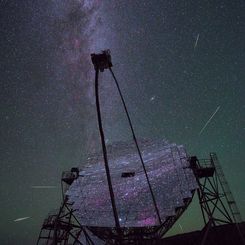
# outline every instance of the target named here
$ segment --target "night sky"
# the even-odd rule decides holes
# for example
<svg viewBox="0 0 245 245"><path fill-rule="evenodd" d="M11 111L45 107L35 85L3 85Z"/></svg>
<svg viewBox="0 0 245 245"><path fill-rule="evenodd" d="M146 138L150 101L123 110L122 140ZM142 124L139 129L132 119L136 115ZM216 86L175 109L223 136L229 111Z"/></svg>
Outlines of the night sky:
<svg viewBox="0 0 245 245"><path fill-rule="evenodd" d="M109 48L112 54L113 68L121 86L138 137L151 138L162 138L184 145L190 155L196 155L201 158L208 157L209 151L217 153L242 215L245 217L245 143L244 139L245 127L245 2L241 0L212 1L206 0L134 0L41 0L37 1L1 0L0 5L0 123L0 155L1 165L0 206L1 210L0 227L0 241L1 245L14 244L35 244L42 222L50 210L58 208L61 200L60 178L62 171L67 170L74 166L82 167L84 158L90 153L98 150L99 140L95 115L94 92L94 71L90 59L90 53ZM129 130L113 82L106 71L102 76L101 85L103 116L107 141L126 140L130 138ZM184 232L200 228L202 218L197 206L194 202L180 222ZM24 217L31 217L25 220L17 222L13 220ZM46 189L32 188L36 186L50 186ZM216 110L216 113L202 131L202 129ZM178 227L173 232L182 232Z"/></svg>

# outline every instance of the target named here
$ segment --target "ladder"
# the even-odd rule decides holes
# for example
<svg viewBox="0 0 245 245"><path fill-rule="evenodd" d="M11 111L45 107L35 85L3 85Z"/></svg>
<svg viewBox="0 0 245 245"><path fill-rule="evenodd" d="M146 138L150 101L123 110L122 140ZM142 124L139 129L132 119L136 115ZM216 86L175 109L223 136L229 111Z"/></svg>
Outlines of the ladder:
<svg viewBox="0 0 245 245"><path fill-rule="evenodd" d="M234 221L234 223L240 223L242 222L242 218L239 210L235 201L232 193L230 189L221 166L215 153L210 153L210 155L212 163L215 167L216 172L220 183L221 185L222 190L224 194L228 205Z"/></svg>

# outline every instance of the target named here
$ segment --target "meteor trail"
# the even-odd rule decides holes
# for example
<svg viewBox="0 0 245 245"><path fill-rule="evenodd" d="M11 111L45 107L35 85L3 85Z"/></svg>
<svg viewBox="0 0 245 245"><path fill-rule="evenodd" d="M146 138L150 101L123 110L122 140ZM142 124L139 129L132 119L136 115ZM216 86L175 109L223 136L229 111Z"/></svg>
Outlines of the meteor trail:
<svg viewBox="0 0 245 245"><path fill-rule="evenodd" d="M200 130L199 134L200 136L210 122L217 112L219 111L220 107L221 106L218 106L215 111L212 115L208 120L201 130Z"/></svg>
<svg viewBox="0 0 245 245"><path fill-rule="evenodd" d="M180 223L178 224L183 234L183 229L181 224Z"/></svg>
<svg viewBox="0 0 245 245"><path fill-rule="evenodd" d="M31 218L29 217L21 217L23 218L18 218L14 220L14 222L18 222Z"/></svg>
<svg viewBox="0 0 245 245"><path fill-rule="evenodd" d="M194 46L194 51L197 46L199 38L199 34L198 33Z"/></svg>
<svg viewBox="0 0 245 245"><path fill-rule="evenodd" d="M53 189L58 187L55 186L31 186L31 188L36 189Z"/></svg>

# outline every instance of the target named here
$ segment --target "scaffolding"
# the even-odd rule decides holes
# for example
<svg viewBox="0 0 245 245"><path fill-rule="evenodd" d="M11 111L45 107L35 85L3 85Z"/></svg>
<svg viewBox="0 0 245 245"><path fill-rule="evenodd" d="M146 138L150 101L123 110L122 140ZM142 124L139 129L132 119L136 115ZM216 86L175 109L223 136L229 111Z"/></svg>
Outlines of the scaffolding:
<svg viewBox="0 0 245 245"><path fill-rule="evenodd" d="M190 157L190 165L196 177L199 187L197 191L202 215L205 225L203 229L202 236L201 245L204 245L208 234L209 230L213 227L224 224L236 224L237 230L243 244L245 244L244 236L245 232L241 226L242 218L226 179L220 163L216 154L217 153L210 153L210 158L206 159L198 160L196 156Z"/></svg>
<svg viewBox="0 0 245 245"><path fill-rule="evenodd" d="M148 227L148 230L142 229L134 229L130 228L121 230L120 242L117 229L107 229L96 227L88 227L80 224L79 220L74 214L75 210L72 209L72 203L69 203L66 195L63 195L64 199L60 208L56 213L52 213L45 219L41 229L37 243L39 245L50 245L86 244L91 245L95 244L93 234L96 235L107 244L138 244L142 244L150 234L152 239L161 239L164 234L167 227L176 221L184 211L176 209L176 214L167 218L165 222L156 229ZM197 191L202 215L205 225L201 234L201 238L199 244L204 245L209 232L212 227L224 224L236 224L236 226L242 241L244 242L244 231L238 220L241 221L241 216L224 175L222 168L215 153L210 153L210 158L199 160L195 155L189 159L190 166L197 180L199 187ZM62 191L66 190L78 176L76 167L71 170L62 174ZM187 208L192 199L189 197L185 206ZM158 235L157 237L153 234L157 231Z"/></svg>
<svg viewBox="0 0 245 245"><path fill-rule="evenodd" d="M62 173L61 183L62 185L62 196L63 198L61 206L58 210L50 213L43 223L41 229L37 242L38 245L59 245L78 244L82 245L84 244L91 245L95 244L90 237L89 232L85 229L87 228L82 226L77 218L74 214L75 210L72 209L72 203L69 203L68 198L63 194L67 189L73 182L78 176L78 168L72 168L71 171L67 171Z"/></svg>
<svg viewBox="0 0 245 245"><path fill-rule="evenodd" d="M232 223L241 222L241 216L235 201L231 192L216 154L214 153L210 153L210 158L206 159L198 160L195 156L190 158L190 165L196 177L199 186L198 193L199 201L203 217L205 224L211 222L213 226L222 224L223 223Z"/></svg>

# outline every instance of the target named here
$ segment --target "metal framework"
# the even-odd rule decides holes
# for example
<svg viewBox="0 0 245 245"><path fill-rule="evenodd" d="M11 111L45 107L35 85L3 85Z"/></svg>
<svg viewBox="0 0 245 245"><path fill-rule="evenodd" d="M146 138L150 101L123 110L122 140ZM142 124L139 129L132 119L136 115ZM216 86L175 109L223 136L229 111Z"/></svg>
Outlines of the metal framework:
<svg viewBox="0 0 245 245"><path fill-rule="evenodd" d="M71 203L69 203L67 198L64 194L64 192L67 188L78 176L78 168L72 168L70 172L63 172L62 177L62 189L63 201L60 209L48 215L48 216L44 221L37 241L37 245L55 245L60 244L58 245L82 244L93 245L95 244L90 237L89 233L86 228L81 225L78 220L74 214L75 209L74 211L71 207Z"/></svg>
<svg viewBox="0 0 245 245"><path fill-rule="evenodd" d="M215 153L210 153L210 158L206 159L198 160L196 156L190 157L190 165L196 177L199 187L197 191L201 210L203 219L205 224L203 231L201 245L205 244L206 239L210 228L216 226L224 224L230 224L235 223L239 234L244 245L245 243L244 232L240 226L240 224L242 221L241 215L235 201L231 191L225 177L221 166Z"/></svg>
<svg viewBox="0 0 245 245"><path fill-rule="evenodd" d="M113 189L108 161L107 150L106 146L104 133L103 129L101 113L100 107L99 90L99 71L102 72L106 69L110 69L109 70L114 80L122 102L129 124L130 128L135 144L145 175L151 195L156 214L160 225L161 225L162 221L161 220L159 211L153 191L145 166L139 146L135 135L134 130L123 96L121 92L119 84L111 68L113 66L111 60L110 50L105 50L98 54L94 54L96 53L91 54L91 59L94 66L95 72L95 90L96 106L98 123L99 129L102 148L105 168L110 196L111 203L115 222L115 227L117 232L117 236L120 237L123 235L121 231L120 223Z"/></svg>
<svg viewBox="0 0 245 245"><path fill-rule="evenodd" d="M51 245L86 244L91 245L96 244L92 233L107 244L143 244L142 242L164 238L163 237L165 233L181 215L191 202L193 198L188 198L184 200L185 206L176 208L175 215L168 217L160 226L148 227L135 227L121 228L119 236L117 227L101 227L90 227L81 225L74 214L75 210L72 209L72 204L68 202L67 196L63 194L63 201L59 210L55 213L50 215L45 219L41 229L37 243L39 245ZM233 197L232 196L222 170L215 153L210 153L210 159L206 159L198 160L196 156L189 158L190 167L193 171L196 177L199 187L197 191L202 214L205 225L198 244L204 245L209 231L212 227L224 224L235 223L243 243L244 241L244 233L237 222L241 217ZM72 168L71 172L64 172L62 175L62 193L66 190L78 176L78 168Z"/></svg>
<svg viewBox="0 0 245 245"><path fill-rule="evenodd" d="M90 230L99 237L104 240L111 239L120 243L126 240L128 242L132 240L141 240L145 238L147 239L158 238L162 237L165 233L173 224L183 212L188 205L191 201L194 193L194 189L191 196L183 200L184 205L177 207L174 215L167 217L164 222L161 219L159 210L150 180L149 176L147 172L140 148L135 134L133 125L126 106L118 81L113 72L111 67L113 66L111 60L110 50L105 50L98 54L91 54L91 59L94 66L95 72L95 91L97 114L98 124L99 128L104 161L106 173L110 196L113 213L115 222L115 227L108 227L107 229L100 227L90 227ZM102 72L106 69L109 70L113 78L126 114L129 125L132 135L137 151L147 182L151 196L157 219L158 219L158 225L154 226L140 228L134 227L121 227L120 224L117 207L116 205L114 192L111 180L111 176L108 161L107 151L106 147L104 134L103 130L99 98L99 71Z"/></svg>
<svg viewBox="0 0 245 245"><path fill-rule="evenodd" d="M193 170L197 180L199 186L198 193L199 200L202 213L205 224L209 222L214 226L222 224L234 223L241 219L241 217L237 207L234 199L229 189L227 181L226 181L222 170L215 153L210 153L210 159L199 160L195 157L191 157L190 162L191 167Z"/></svg>
<svg viewBox="0 0 245 245"><path fill-rule="evenodd" d="M192 197L184 199L185 206L177 207L175 211L175 215L168 216L162 224L158 226L138 227L121 227L121 235L119 236L116 229L112 227L87 227L94 235L98 237L106 243L104 244L115 244L113 243L120 244L141 244L145 241L158 240L162 239L164 235L173 225L183 213L191 202L192 201ZM194 195L194 190L193 193Z"/></svg>
<svg viewBox="0 0 245 245"><path fill-rule="evenodd" d="M103 72L105 68L106 69L110 69L112 66L110 52L109 50L105 50L100 54L91 54L92 63L93 63L95 70L95 87L96 107L98 124L100 135L101 142L103 153L104 162L106 173L111 203L115 222L116 230L120 237L120 225L117 208L116 206L114 193L111 179L110 170L108 162L107 150L106 146L105 139L102 122L101 112L100 108L99 91L99 71Z"/></svg>
<svg viewBox="0 0 245 245"><path fill-rule="evenodd" d="M81 244L94 245L96 244L95 237L90 234L93 234L106 244L136 244L140 245L144 241L158 240L162 238L165 233L182 214L191 202L193 198L187 198L184 200L185 206L175 208L176 215L169 216L160 226L149 227L127 228L121 228L119 236L118 231L115 227L108 227L107 229L98 227L90 227L81 225L74 213L77 210L73 210L70 203L69 203L66 195L63 195L64 199L60 208L60 209L53 213L49 214L47 218L44 221L37 241L37 245L68 245L72 244L74 245ZM62 173L62 194L66 189L76 178L74 176L74 172L70 171Z"/></svg>

